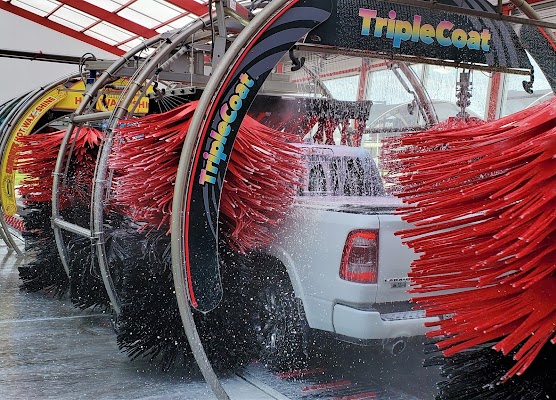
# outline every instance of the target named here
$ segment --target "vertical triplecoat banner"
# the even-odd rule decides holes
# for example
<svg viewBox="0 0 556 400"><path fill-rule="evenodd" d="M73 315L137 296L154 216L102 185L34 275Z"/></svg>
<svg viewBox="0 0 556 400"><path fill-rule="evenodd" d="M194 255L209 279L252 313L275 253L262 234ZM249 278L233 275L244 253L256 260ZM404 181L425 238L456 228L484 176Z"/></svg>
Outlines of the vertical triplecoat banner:
<svg viewBox="0 0 556 400"><path fill-rule="evenodd" d="M194 156L190 174L189 191L186 196L186 213L184 223L185 238L184 247L189 296L192 305L200 311L209 311L218 305L222 296L218 259L218 213L223 181L232 148L240 125L258 91L271 71L287 51L317 25L329 18L332 6L329 0L300 0L291 2L259 31L233 65L224 82L207 111L207 118L199 133L199 141Z"/></svg>
<svg viewBox="0 0 556 400"><path fill-rule="evenodd" d="M308 35L306 43L372 52L375 56L391 57L397 55L420 57L417 62L427 62L426 59L446 60L461 63L478 64L502 70L511 68L528 70L532 68L527 55L510 23L492 19L452 13L444 11L377 0L337 0L331 18ZM496 13L494 7L485 0L438 0L437 3L461 8Z"/></svg>

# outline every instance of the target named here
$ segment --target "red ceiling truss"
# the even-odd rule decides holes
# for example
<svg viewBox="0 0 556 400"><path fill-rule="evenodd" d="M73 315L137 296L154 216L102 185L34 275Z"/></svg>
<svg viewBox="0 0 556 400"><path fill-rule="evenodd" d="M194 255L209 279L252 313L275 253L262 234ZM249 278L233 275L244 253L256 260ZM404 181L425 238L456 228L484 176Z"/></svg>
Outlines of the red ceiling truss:
<svg viewBox="0 0 556 400"><path fill-rule="evenodd" d="M107 22L144 37L149 38L156 35L158 33L153 30L145 28L145 27L127 19L120 17L118 14L105 10L90 3L85 2L81 0L57 0L62 3L77 9L103 21Z"/></svg>
<svg viewBox="0 0 556 400"><path fill-rule="evenodd" d="M69 36L96 47L119 56L123 55L125 53L123 50L99 40L52 21L33 13L18 7L14 6L8 2L0 2L0 9L7 11L19 16Z"/></svg>
<svg viewBox="0 0 556 400"><path fill-rule="evenodd" d="M203 5L195 1L191 0L167 0L167 2L172 4L196 15L202 15L206 14L208 10L206 5Z"/></svg>
<svg viewBox="0 0 556 400"><path fill-rule="evenodd" d="M44 26L116 55L121 56L133 45L132 41L148 39L166 30L182 27L177 21L185 17L194 19L209 12L207 4L192 0L154 0L149 3L143 0L113 0L105 3L106 8L102 7L103 3L90 2L82 0L46 0L42 9L37 3L29 0L1 0L0 9L4 10ZM57 22L55 16L63 9L79 12L91 22L85 26L75 27L75 21L70 21L66 24ZM118 14L130 10L133 14L143 16L151 21L151 27L146 26L139 21L133 21ZM101 33L103 29L102 23L106 28L106 22L118 31L118 39L111 37L107 28L105 36ZM157 17L157 8L166 10L165 17Z"/></svg>

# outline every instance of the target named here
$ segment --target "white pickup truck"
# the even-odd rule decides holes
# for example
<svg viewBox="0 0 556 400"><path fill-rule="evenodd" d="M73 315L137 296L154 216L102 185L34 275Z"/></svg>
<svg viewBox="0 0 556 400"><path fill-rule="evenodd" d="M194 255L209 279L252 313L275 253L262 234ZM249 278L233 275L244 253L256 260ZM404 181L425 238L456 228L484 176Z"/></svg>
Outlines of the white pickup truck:
<svg viewBox="0 0 556 400"><path fill-rule="evenodd" d="M288 368L300 366L307 356L314 330L325 331L342 340L363 344L383 344L394 354L404 350L406 338L426 333L425 321L434 321L419 311L412 311L407 291L409 284L408 272L415 255L394 233L409 226L393 213L402 204L398 199L386 195L376 166L368 151L361 148L320 145L299 145L305 154L308 172L292 213L276 233L276 240L269 246L250 256L251 271L258 278L252 292L260 304L253 320L262 354L261 359L271 367Z"/></svg>

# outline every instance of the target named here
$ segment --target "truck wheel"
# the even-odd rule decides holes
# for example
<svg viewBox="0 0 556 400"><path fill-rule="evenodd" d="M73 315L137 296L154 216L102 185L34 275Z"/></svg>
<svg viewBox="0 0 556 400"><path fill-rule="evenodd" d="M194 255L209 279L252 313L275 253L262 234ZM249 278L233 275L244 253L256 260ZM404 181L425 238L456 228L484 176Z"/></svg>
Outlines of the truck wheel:
<svg viewBox="0 0 556 400"><path fill-rule="evenodd" d="M255 314L252 320L257 342L260 349L260 361L273 370L286 370L306 368L310 341L310 330L306 320L301 302L295 296L293 288L286 273L269 268L267 263L256 265L260 270L265 269L269 274L261 274L256 295L257 305Z"/></svg>

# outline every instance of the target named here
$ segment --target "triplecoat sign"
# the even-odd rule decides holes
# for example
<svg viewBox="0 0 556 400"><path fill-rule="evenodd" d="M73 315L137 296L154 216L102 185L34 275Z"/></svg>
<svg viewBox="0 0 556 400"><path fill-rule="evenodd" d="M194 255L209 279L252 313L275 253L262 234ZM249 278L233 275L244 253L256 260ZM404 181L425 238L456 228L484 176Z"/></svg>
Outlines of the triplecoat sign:
<svg viewBox="0 0 556 400"><path fill-rule="evenodd" d="M468 63L491 67L498 70L511 69L531 70L531 65L518 37L509 23L502 21L459 14L378 0L337 0L331 18L311 32L305 43L337 47L343 49L371 52L375 56L391 57L397 55L418 57L415 62L427 62L427 59L445 60L457 63ZM438 0L441 4L495 13L494 7L486 1Z"/></svg>

